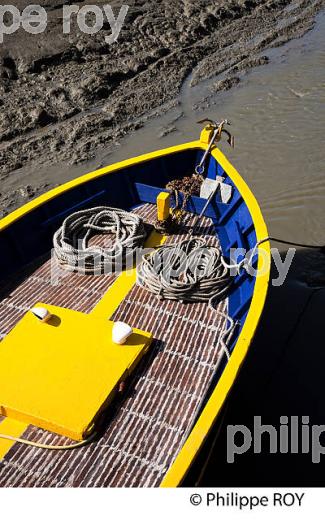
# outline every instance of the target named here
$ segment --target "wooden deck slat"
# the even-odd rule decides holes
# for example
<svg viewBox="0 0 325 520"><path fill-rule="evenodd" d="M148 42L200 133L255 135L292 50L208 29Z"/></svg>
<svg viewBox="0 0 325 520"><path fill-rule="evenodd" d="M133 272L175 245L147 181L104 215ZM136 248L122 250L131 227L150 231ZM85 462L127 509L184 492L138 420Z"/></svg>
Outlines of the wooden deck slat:
<svg viewBox="0 0 325 520"><path fill-rule="evenodd" d="M163 301L135 285L112 317L117 320L127 321L132 326L153 332L155 339L149 353L136 371L124 400L115 410L101 439L96 443L81 449L67 452L52 452L15 444L0 465L0 486L60 487L71 486L158 486L184 441L187 430L207 389L219 356L218 339L226 321L217 316L206 304ZM89 277L68 274L67 280L71 285L60 298L60 291L50 287L45 295L47 303L56 303L80 310L88 313L115 278L100 277L96 283ZM32 295L38 300L38 292L48 285L49 266L44 264L10 296L10 302L17 306L20 301L32 301ZM42 443L69 443L70 441L30 425L23 437ZM3 319L9 319L11 328L24 311L9 308L9 301L0 307L0 331L7 328L3 324ZM206 218L202 223L202 230L211 244L217 242L211 222ZM138 210L149 222L155 218L155 208L147 204ZM168 238L168 242L184 240L184 234ZM221 311L227 310L227 300L218 305ZM88 283L91 290L89 297L83 297Z"/></svg>

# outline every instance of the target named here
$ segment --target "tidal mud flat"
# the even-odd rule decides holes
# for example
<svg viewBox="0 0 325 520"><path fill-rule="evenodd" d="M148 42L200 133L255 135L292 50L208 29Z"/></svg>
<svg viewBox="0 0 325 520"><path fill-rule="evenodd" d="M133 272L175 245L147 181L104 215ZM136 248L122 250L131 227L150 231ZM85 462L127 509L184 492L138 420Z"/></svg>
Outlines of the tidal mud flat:
<svg viewBox="0 0 325 520"><path fill-rule="evenodd" d="M215 83L216 92L236 87L245 71L268 63L263 51L304 35L313 25L315 16L325 4L324 0L229 0L208 1L204 0L133 1L130 6L117 41L109 46L105 40L111 29L107 22L97 34L83 34L72 16L70 35L62 33L63 7L72 3L80 6L94 4L100 7L108 2L104 0L81 2L48 0L41 4L47 10L48 24L43 34L29 35L22 29L11 35L5 35L0 48L0 216L5 214L59 182L54 175L50 182L27 184L25 177L26 168L36 169L50 167L63 161L72 166L90 160L102 149L106 148L132 131L145 125L146 121L178 105L182 85L190 78L190 87L222 73L223 79ZM115 0L110 3L116 16L123 3ZM31 2L23 0L13 3L21 10Z"/></svg>

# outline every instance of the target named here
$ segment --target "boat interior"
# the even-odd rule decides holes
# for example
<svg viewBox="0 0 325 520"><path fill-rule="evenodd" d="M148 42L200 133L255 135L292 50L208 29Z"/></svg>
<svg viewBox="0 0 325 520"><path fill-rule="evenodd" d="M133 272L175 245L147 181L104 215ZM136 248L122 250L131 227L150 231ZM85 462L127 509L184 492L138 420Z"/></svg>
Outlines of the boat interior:
<svg viewBox="0 0 325 520"><path fill-rule="evenodd" d="M191 175L204 153L201 147L194 145L176 148L170 153L158 154L135 161L126 161L115 168L104 169L73 182L35 204L1 229L0 236L0 340L6 338L25 314L38 302L127 323L134 327L151 333L154 341L130 377L126 387L101 416L99 438L82 448L68 451L50 451L13 442L0 459L0 486L53 487L161 486L219 380L228 358L221 359L220 337L229 316L237 323L227 347L232 354L247 316L254 291L255 278L243 271L236 276L227 297L218 304L216 313L204 303L189 303L160 299L131 281L127 287L113 288L119 275L105 274L93 276L53 269L53 235L66 217L74 212L99 206L109 206L137 213L148 224L153 225L157 215L156 198L171 180ZM230 176L212 153L208 161L207 176L212 179L221 176L232 191L230 200L225 204L216 196L208 206L196 230L196 235L221 248L225 258L229 259L231 248L253 249L257 241L253 218L243 196ZM190 229L206 203L204 199L193 196L186 202L185 225L164 239L166 244L179 242L190 236ZM20 433L22 438L37 443L68 445L72 440L27 422ZM98 235L93 242L104 247L108 237ZM56 389L52 387L48 394L56 400ZM155 233L156 246L161 243L162 236ZM0 415L0 430L8 419Z"/></svg>

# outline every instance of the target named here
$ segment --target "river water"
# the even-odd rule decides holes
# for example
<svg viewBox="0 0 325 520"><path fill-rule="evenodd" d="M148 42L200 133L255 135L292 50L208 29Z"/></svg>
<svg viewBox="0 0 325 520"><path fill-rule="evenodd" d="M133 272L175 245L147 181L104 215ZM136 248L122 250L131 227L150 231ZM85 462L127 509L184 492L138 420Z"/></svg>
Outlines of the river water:
<svg viewBox="0 0 325 520"><path fill-rule="evenodd" d="M222 148L252 189L260 204L271 234L293 240L311 243L325 243L325 209L324 134L325 104L325 12L317 17L315 27L302 38L289 42L285 46L262 53L270 58L269 64L254 69L243 77L240 85L227 92L211 95L211 87L217 78L204 82L196 87L190 87L190 78L184 83L179 106L166 115L151 121L142 129L122 141L106 159L109 163L156 149L197 138L200 128L195 122L205 116L215 119L226 118L232 122L231 130L235 136L236 143L234 151L226 144L221 144ZM193 106L200 107L193 111ZM105 165L105 157L101 159Z"/></svg>

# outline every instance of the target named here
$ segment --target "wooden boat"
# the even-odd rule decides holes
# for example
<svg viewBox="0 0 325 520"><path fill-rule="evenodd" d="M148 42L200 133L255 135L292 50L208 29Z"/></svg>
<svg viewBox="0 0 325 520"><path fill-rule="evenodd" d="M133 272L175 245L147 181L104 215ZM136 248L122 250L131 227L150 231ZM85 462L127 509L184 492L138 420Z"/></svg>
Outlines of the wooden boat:
<svg viewBox="0 0 325 520"><path fill-rule="evenodd" d="M251 343L263 309L269 278L269 268L256 278L243 270L236 277L227 298L218 304L218 309L232 317L237 323L229 344L230 359L222 358L219 337L227 318L217 317L206 304L161 300L137 285L132 274L89 276L70 272L55 285L51 284L51 251L53 234L69 214L87 208L104 205L136 212L147 222L152 223L156 217L156 197L170 180L184 177L192 172L209 146L209 132L204 130L199 140L157 151L102 168L54 189L23 206L0 221L0 274L1 282L0 305L0 337L3 341L12 333L25 315L38 301L87 314L127 322L133 327L151 332L154 338L151 347L132 375L126 393L108 408L100 437L82 448L66 451L50 451L0 438L0 486L29 487L180 486L202 448L222 409ZM220 246L226 259L231 247L242 247L249 250L267 236L267 230L257 201L245 182L219 149L214 145L208 158L207 176L211 178L221 175L233 190L229 203L211 200L198 229L199 235ZM1 408L0 433L38 443L58 445L71 443L70 439L28 423L18 414L9 414ZM189 225L201 210L205 201L193 196L187 203ZM267 240L258 249L255 265L259 268L271 252ZM155 238L166 243L184 239L188 233L186 229L173 236ZM62 399L59 389L51 388L50 400ZM78 331L71 328L71 346L78 341ZM26 337L27 346L32 350L36 334ZM1 366L1 373L14 377L6 366Z"/></svg>

